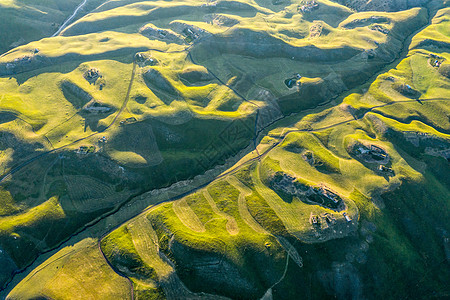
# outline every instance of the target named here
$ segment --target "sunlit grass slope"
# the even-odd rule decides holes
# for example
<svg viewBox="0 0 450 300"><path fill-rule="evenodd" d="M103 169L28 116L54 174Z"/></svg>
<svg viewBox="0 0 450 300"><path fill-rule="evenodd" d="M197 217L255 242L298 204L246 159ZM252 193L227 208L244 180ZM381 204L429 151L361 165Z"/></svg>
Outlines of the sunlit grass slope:
<svg viewBox="0 0 450 300"><path fill-rule="evenodd" d="M249 298L266 293L263 289L252 291L251 285L239 286L249 278L227 266L231 262L236 268L243 267L254 272L249 276L255 280L261 278L261 272L250 267L243 251L235 252L237 238L250 248L272 245L270 249L289 253L290 260L285 275L275 286L262 285L277 298L292 298L314 294L316 298L334 295L339 298L364 296L369 298L415 296L426 297L434 293L445 294L448 272L439 266L447 260L444 251L449 207L448 196L449 182L444 178L449 168L444 154L450 142L445 117L447 93L437 94L434 88L448 84L448 79L427 63L425 49L416 48L396 68L378 77L366 92L348 96L342 105L301 120L293 127L268 133L279 142L277 146L265 154L261 161L241 167L238 172L216 182L176 202L161 204L134 221L146 217L151 225L153 237L149 242L157 243L161 254L174 264L175 272L192 292L205 292L234 297L229 289L211 288L232 274L241 297ZM273 186L271 179L275 173L288 174L303 186L324 186L341 196L347 208L339 213L307 201L299 194L292 197ZM379 160L389 171L379 171L380 162L354 151L354 145L376 146L387 154L388 159ZM120 233L121 228L110 234L129 238L127 243L107 237L102 243L108 252L112 244L121 249L121 257L138 253L127 246L134 237ZM335 216L336 221L328 224L328 228L318 228L311 224L310 217L326 213ZM405 96L398 89L397 82L405 82L421 93L418 99ZM351 218L354 229L347 230L343 212ZM295 245L295 254L290 253L282 236ZM298 279L310 280L309 286L298 285ZM116 267L122 265L116 254L113 263ZM138 272L127 273L133 278L138 278ZM332 279L344 275L348 280ZM273 233L278 240L269 240ZM217 262L214 271L208 270ZM296 264L300 256L302 264ZM262 251L258 256L265 257ZM439 52L444 57L448 54Z"/></svg>
<svg viewBox="0 0 450 300"><path fill-rule="evenodd" d="M90 288L112 271L131 280L132 288L115 275L115 284L107 279L93 297L107 297L116 290L128 298L131 288L137 298L188 298L205 294L236 298L253 299L272 294L275 299L322 298L355 298L428 297L447 293L448 270L439 267L448 259L448 199L449 99L447 9L415 8L393 13L358 13L331 1L317 1L320 8L302 14L299 1L238 1L197 2L193 1L108 1L74 23L58 37L44 39L16 48L0 58L0 129L2 136L0 152L1 171L8 175L1 183L0 246L9 265L5 281L14 265L19 269L97 219L118 209L131 218L137 213L125 203L133 196L203 174L210 177L220 171L210 171L231 157L242 160L231 172L179 199L152 207L102 237L98 249L93 242L76 246L92 254L91 267L77 262L66 262L63 276L47 265L32 278L42 279L45 290L26 288L34 282L25 278L12 292L9 297L65 297L59 286L78 287L61 279L74 273L85 274L99 267L99 276L84 279ZM253 145L255 134L277 120L297 112L272 128L255 151L242 158ZM143 196L149 204L170 199L165 197ZM102 252L111 266L106 266L97 250ZM432 17L431 24L411 38ZM335 98L351 88L346 96Z"/></svg>
<svg viewBox="0 0 450 300"><path fill-rule="evenodd" d="M29 299L41 297L44 295L47 297L61 299L131 299L131 286L127 279L119 276L112 270L100 251L95 240L91 239L86 239L81 242L73 246L69 246L63 249L46 261L40 270L33 271L15 290L9 297L11 299Z"/></svg>

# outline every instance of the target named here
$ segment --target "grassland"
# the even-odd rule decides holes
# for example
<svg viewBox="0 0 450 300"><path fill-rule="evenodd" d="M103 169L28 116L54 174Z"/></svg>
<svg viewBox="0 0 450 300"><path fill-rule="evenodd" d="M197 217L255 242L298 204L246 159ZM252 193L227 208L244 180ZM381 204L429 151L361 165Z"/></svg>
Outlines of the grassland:
<svg viewBox="0 0 450 300"><path fill-rule="evenodd" d="M76 0L70 1L33 1L33 2L17 0L2 0L0 3L0 14L1 21L0 25L2 33L2 40L0 43L0 53L3 53L12 48L19 46L28 42L50 36L58 29L58 25L63 22L78 4Z"/></svg>
<svg viewBox="0 0 450 300"><path fill-rule="evenodd" d="M36 270L27 277L22 284L18 285L14 293L9 296L12 299L22 299L26 298L30 299L43 296L61 299L113 299L118 297L122 299L131 299L131 295L130 283L124 278L116 274L111 268L98 249L96 240L91 239L87 239L74 246L62 250L45 262L41 269ZM47 284L42 284L42 280L46 280ZM34 287L32 289L28 288L30 284ZM95 276L91 275L95 272Z"/></svg>
<svg viewBox="0 0 450 300"><path fill-rule="evenodd" d="M302 14L299 1L219 1L213 4L186 1L108 1L67 27L60 36L39 40L13 49L0 58L0 126L0 163L5 177L0 177L0 247L9 266L1 278L7 281L12 268L23 269L42 253L54 248L85 226L123 207L133 196L203 174L233 157L240 162L215 179L184 194L155 196L157 204L108 232L99 230L94 238L60 250L13 288L8 299L39 297L64 298L82 287L90 298L133 297L140 299L219 297L254 299L271 293L275 299L319 298L388 298L448 296L448 270L440 267L447 262L449 205L448 154L450 144L448 59L448 7L443 3L393 12L357 12L328 0L319 1L319 9ZM368 159L354 151L357 144L380 150L387 155L382 160ZM318 195L324 190L340 198L339 209L327 207ZM242 150L259 143L257 150L241 158ZM284 80L295 77L295 85L288 89ZM273 184L276 176L285 178L284 185ZM95 80L85 78L94 71L99 73ZM101 107L101 112L92 113L90 107Z"/></svg>

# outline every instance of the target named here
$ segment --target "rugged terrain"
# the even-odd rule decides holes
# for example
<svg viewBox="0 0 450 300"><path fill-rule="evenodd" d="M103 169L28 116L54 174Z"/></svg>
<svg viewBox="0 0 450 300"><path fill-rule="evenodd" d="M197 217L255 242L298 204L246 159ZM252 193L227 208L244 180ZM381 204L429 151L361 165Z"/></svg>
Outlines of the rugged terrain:
<svg viewBox="0 0 450 300"><path fill-rule="evenodd" d="M0 0L0 13L14 16L0 27L5 36L0 63L0 273L1 296L10 299L129 299L230 298L234 299L363 298L444 298L449 296L450 260L449 227L450 91L450 10L448 1L304 1L300 0L166 1L52 1L30 4L26 1ZM14 22L28 25L37 12L50 16L45 23L11 32Z"/></svg>

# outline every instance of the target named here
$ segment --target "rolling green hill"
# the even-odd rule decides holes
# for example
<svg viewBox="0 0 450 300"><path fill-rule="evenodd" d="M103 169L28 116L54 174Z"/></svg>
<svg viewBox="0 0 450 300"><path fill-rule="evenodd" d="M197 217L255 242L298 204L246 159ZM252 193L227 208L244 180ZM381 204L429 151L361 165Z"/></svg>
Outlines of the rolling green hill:
<svg viewBox="0 0 450 300"><path fill-rule="evenodd" d="M73 0L62 1L56 0L39 0L35 1L23 0L0 0L0 29L2 32L0 44L0 53L3 53L18 46L25 44L29 42L50 36L57 32L59 27L66 21L79 4L79 1ZM83 10L82 8L74 18L78 18L85 14L89 10L103 2L99 0L89 0Z"/></svg>
<svg viewBox="0 0 450 300"><path fill-rule="evenodd" d="M88 1L79 14L56 37L43 25L0 57L0 258L0 284L7 299L131 299L229 298L234 299L313 299L446 298L449 294L449 183L450 133L449 10L447 1L415 2L299 0L173 1ZM80 3L51 1L40 4L0 0L0 12L32 18L34 11L57 10L49 22L62 23ZM19 16L4 25L13 27Z"/></svg>

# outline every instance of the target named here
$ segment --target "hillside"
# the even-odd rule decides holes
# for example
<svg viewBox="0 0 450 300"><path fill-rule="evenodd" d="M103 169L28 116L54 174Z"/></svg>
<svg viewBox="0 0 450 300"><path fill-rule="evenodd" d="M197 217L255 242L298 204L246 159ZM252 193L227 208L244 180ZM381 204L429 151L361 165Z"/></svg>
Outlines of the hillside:
<svg viewBox="0 0 450 300"><path fill-rule="evenodd" d="M286 1L258 0L214 1L91 1L52 38L53 27L29 33L22 45L4 46L0 61L0 247L2 297L13 299L107 299L115 297L145 299L227 298L235 299L362 298L445 298L450 292L449 198L450 124L450 51L450 9L447 1ZM40 4L39 11L58 10L48 22L63 23L81 3L57 1ZM0 1L0 12L31 19L38 7L21 1Z"/></svg>
<svg viewBox="0 0 450 300"><path fill-rule="evenodd" d="M408 9L414 7L422 6L430 2L426 0L393 0L389 1L383 0L338 0L338 2L358 11L398 11Z"/></svg>
<svg viewBox="0 0 450 300"><path fill-rule="evenodd" d="M0 0L0 29L2 33L0 43L0 54L21 45L27 44L28 42L51 36L57 32L59 27L71 16L75 9L80 3L76 0L58 1L60 0L38 0L34 1L20 0ZM100 4L102 0L90 0L73 16L72 20L76 20L85 14L89 10Z"/></svg>

